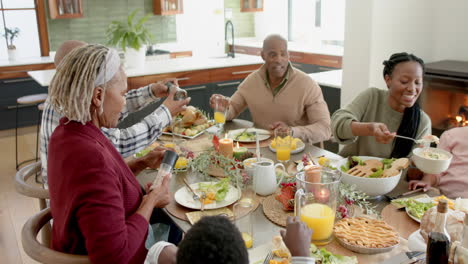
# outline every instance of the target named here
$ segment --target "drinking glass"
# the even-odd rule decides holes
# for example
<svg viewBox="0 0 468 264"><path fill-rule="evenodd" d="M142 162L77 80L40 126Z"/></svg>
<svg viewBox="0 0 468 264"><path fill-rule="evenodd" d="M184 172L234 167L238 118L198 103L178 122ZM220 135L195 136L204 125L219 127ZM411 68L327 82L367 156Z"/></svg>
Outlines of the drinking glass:
<svg viewBox="0 0 468 264"><path fill-rule="evenodd" d="M228 111L228 107L224 101L224 97L222 96L220 97L216 97L215 100L214 115L214 119L218 127L220 133L224 132L223 131L224 125L226 121L227 111Z"/></svg>
<svg viewBox="0 0 468 264"><path fill-rule="evenodd" d="M289 161L290 159L291 154L291 150L292 130L288 127L279 127L274 130L276 145L276 156L278 161L281 162L285 163Z"/></svg>
<svg viewBox="0 0 468 264"><path fill-rule="evenodd" d="M253 218L252 220L253 203L240 201L233 205L233 212L235 219L235 224L239 231L240 231L245 244L246 248L251 248L253 245Z"/></svg>
<svg viewBox="0 0 468 264"><path fill-rule="evenodd" d="M337 198L339 194L339 186L341 178L341 174L339 171L326 168L322 168L314 173L320 173L320 181L316 182L309 182L308 179L317 177L307 177L304 172L301 172L296 175L297 190L295 196L295 216L299 216L301 221L314 231L310 241L317 245L323 245L327 244L331 241L336 212L337 202Z"/></svg>

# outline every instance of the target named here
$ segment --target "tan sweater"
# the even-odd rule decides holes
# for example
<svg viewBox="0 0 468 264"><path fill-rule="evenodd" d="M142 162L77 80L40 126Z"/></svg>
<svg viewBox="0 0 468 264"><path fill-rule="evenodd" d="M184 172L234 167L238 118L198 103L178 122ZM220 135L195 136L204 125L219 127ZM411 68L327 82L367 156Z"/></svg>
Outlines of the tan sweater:
<svg viewBox="0 0 468 264"><path fill-rule="evenodd" d="M283 88L274 97L271 89L267 88L266 84L266 68L264 64L260 69L252 73L239 85L238 89L231 98L231 105L228 116L232 120L248 107L251 113L256 127L268 129L271 124L277 121L284 122L293 128L293 135L300 138L306 142L316 143L327 140L331 137L330 116L326 102L324 101L321 89L315 81L303 72L293 67L290 68L289 77Z"/></svg>

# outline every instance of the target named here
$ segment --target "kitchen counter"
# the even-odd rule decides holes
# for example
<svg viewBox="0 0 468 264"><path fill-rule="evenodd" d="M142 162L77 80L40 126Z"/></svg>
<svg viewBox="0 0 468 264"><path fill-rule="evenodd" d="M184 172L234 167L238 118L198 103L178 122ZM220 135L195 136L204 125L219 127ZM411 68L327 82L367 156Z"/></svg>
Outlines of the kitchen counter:
<svg viewBox="0 0 468 264"><path fill-rule="evenodd" d="M342 71L341 69L339 70L335 70L327 71L316 73L309 74L310 77L316 81L319 85L331 87L341 89L342 83Z"/></svg>
<svg viewBox="0 0 468 264"><path fill-rule="evenodd" d="M261 57L241 54L236 54L236 58L227 58L224 54L223 56L206 58L202 57L192 57L153 61L146 61L144 67L136 69L137 68L125 68L128 77L133 77L153 75L163 74L167 73L184 72L198 70L222 68L249 65L260 64L264 63ZM55 69L52 70L28 71L28 74L42 86L49 86L51 79L55 73Z"/></svg>
<svg viewBox="0 0 468 264"><path fill-rule="evenodd" d="M47 56L43 57L33 57L19 58L13 61L5 60L0 60L0 67L22 66L25 65L43 64L52 63L54 62L54 57L52 56Z"/></svg>
<svg viewBox="0 0 468 264"><path fill-rule="evenodd" d="M338 46L334 45L312 45L305 43L300 43L292 41L288 41L288 50L291 51L308 53L315 54L319 54L337 56L343 56L343 47ZM241 38L239 39L235 39L235 45L259 48L262 48L263 42L256 39L248 38Z"/></svg>

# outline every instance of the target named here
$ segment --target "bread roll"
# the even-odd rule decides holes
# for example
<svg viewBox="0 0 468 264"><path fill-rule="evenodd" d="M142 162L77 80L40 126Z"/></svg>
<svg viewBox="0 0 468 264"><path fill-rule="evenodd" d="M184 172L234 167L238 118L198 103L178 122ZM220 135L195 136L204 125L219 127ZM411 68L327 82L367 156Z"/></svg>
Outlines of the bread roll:
<svg viewBox="0 0 468 264"><path fill-rule="evenodd" d="M446 227L448 232L450 236L451 242L457 241L461 241L463 232L463 224L465 213L460 211L455 211L450 209L447 213ZM420 232L426 242L427 242L429 233L434 229L435 225L435 220L437 212L437 206L435 206L426 211L421 220Z"/></svg>

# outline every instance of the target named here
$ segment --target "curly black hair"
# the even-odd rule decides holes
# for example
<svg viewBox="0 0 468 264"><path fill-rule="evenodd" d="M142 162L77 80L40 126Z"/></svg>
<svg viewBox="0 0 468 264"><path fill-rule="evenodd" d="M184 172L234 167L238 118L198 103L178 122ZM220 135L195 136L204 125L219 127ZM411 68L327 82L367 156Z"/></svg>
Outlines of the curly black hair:
<svg viewBox="0 0 468 264"><path fill-rule="evenodd" d="M212 263L235 264L247 264L249 263L247 250L239 230L226 217L220 216L207 216L198 221L187 233L184 239L179 245L177 256L177 264L201 264Z"/></svg>

